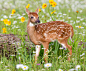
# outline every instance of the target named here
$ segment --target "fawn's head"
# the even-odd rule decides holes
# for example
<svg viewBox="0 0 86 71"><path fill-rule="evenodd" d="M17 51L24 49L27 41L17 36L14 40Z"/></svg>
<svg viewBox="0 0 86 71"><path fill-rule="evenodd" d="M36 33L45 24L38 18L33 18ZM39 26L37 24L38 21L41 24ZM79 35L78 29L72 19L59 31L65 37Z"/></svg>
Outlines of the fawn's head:
<svg viewBox="0 0 86 71"><path fill-rule="evenodd" d="M26 11L29 18L30 22L35 23L40 23L39 16L38 17L39 8L34 12L30 12L26 7Z"/></svg>

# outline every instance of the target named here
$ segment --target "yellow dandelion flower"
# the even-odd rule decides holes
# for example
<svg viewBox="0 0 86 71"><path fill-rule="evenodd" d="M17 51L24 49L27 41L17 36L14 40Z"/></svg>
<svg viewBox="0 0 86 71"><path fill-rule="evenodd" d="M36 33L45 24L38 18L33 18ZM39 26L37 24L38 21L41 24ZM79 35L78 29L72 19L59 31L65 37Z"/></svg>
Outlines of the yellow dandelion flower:
<svg viewBox="0 0 86 71"><path fill-rule="evenodd" d="M6 30L8 29L4 28L2 29L4 34L5 33L8 32Z"/></svg>
<svg viewBox="0 0 86 71"><path fill-rule="evenodd" d="M39 9L39 12L41 12L41 9Z"/></svg>
<svg viewBox="0 0 86 71"><path fill-rule="evenodd" d="M30 5L29 3L26 7L28 9Z"/></svg>
<svg viewBox="0 0 86 71"><path fill-rule="evenodd" d="M21 21L24 22L25 20L24 16L23 18L22 16Z"/></svg>
<svg viewBox="0 0 86 71"><path fill-rule="evenodd" d="M6 24L11 25L11 21L7 21L9 22Z"/></svg>
<svg viewBox="0 0 86 71"><path fill-rule="evenodd" d="M49 0L50 5L52 5L54 1L53 0Z"/></svg>
<svg viewBox="0 0 86 71"><path fill-rule="evenodd" d="M52 15L55 11L52 11L54 12L51 12Z"/></svg>
<svg viewBox="0 0 86 71"><path fill-rule="evenodd" d="M52 3L52 7L55 7L57 4L58 3L54 2Z"/></svg>
<svg viewBox="0 0 86 71"><path fill-rule="evenodd" d="M8 19L5 19L3 20L5 25L6 24L8 23Z"/></svg>
<svg viewBox="0 0 86 71"><path fill-rule="evenodd" d="M12 9L12 13L10 14L13 14L17 11L14 9Z"/></svg>
<svg viewBox="0 0 86 71"><path fill-rule="evenodd" d="M43 3L42 7L43 9L47 7L47 4L45 3Z"/></svg>

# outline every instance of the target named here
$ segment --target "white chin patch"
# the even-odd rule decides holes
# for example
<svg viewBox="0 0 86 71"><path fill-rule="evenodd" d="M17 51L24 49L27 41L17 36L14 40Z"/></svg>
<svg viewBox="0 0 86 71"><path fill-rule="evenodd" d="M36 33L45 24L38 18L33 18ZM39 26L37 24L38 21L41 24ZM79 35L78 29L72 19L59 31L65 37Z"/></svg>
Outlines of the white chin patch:
<svg viewBox="0 0 86 71"><path fill-rule="evenodd" d="M30 22L29 26L34 26L34 24Z"/></svg>

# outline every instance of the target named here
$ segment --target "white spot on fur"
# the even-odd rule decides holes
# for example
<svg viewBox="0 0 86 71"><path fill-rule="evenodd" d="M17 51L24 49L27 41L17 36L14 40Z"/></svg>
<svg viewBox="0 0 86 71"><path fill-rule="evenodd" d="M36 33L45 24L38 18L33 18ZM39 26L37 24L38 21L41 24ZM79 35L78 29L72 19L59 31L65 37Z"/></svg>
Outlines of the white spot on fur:
<svg viewBox="0 0 86 71"><path fill-rule="evenodd" d="M44 32L44 36L47 36L46 32L45 34Z"/></svg>

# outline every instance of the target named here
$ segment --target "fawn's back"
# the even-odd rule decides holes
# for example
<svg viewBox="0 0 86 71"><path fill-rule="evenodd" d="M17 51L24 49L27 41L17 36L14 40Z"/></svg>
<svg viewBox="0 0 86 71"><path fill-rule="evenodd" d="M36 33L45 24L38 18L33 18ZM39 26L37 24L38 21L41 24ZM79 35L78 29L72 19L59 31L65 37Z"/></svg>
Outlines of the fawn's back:
<svg viewBox="0 0 86 71"><path fill-rule="evenodd" d="M73 27L71 25L61 21L53 21L51 22L44 23L36 25L35 24L35 28L37 32L37 34L41 36L40 38L41 40L41 38L44 39L45 42L46 40L51 42L52 41L58 39L68 39L70 36L72 39L73 33Z"/></svg>

